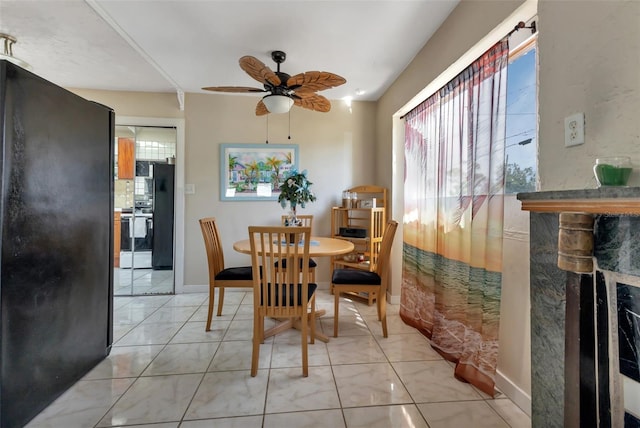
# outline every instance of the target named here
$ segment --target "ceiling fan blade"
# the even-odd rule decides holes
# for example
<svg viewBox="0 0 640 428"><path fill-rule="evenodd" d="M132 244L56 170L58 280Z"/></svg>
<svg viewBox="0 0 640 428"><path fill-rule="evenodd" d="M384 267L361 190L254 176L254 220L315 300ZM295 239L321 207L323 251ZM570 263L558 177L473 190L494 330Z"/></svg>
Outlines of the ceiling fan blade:
<svg viewBox="0 0 640 428"><path fill-rule="evenodd" d="M262 83L268 83L274 86L277 86L281 84L281 79L267 66L259 60L251 56L243 56L239 61L240 66L249 76Z"/></svg>
<svg viewBox="0 0 640 428"><path fill-rule="evenodd" d="M256 110L256 116L260 116L264 115L269 114L269 112L267 108L262 99L257 103Z"/></svg>
<svg viewBox="0 0 640 428"><path fill-rule="evenodd" d="M217 87L204 87L201 89L205 90L217 92L223 92L242 93L253 92L257 93L268 92L263 89L250 87L225 86L219 86Z"/></svg>
<svg viewBox="0 0 640 428"><path fill-rule="evenodd" d="M309 71L295 75L289 78L286 83L289 88L295 91L313 92L327 89L341 85L346 83L346 79L333 73L320 71Z"/></svg>
<svg viewBox="0 0 640 428"><path fill-rule="evenodd" d="M308 91L305 89L301 89L294 91L294 93L290 95L294 100L296 99L313 97L318 95L317 93L312 91Z"/></svg>
<svg viewBox="0 0 640 428"><path fill-rule="evenodd" d="M321 95L315 94L309 94L308 97L305 93L305 96L299 98L293 97L295 105L308 109L321 112L326 112L330 111L331 107L329 100L325 97Z"/></svg>

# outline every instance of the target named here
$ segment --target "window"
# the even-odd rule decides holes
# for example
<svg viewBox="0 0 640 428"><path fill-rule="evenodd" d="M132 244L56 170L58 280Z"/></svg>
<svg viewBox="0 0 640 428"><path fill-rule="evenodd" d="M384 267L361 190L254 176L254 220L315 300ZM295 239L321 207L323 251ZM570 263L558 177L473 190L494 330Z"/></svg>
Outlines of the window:
<svg viewBox="0 0 640 428"><path fill-rule="evenodd" d="M537 83L536 38L534 37L511 50L508 70L507 93L505 160L505 193L531 192L536 190L537 172Z"/></svg>

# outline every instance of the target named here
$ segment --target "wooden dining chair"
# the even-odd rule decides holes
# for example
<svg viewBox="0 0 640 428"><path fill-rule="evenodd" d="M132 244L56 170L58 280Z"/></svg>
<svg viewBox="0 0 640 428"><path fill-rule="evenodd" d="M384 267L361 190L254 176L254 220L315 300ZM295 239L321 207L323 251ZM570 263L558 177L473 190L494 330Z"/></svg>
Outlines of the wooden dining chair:
<svg viewBox="0 0 640 428"><path fill-rule="evenodd" d="M301 222L301 226L308 227L312 228L313 219L313 215L297 215L296 218ZM309 265L309 272L310 276L309 281L315 284L315 275L317 264L317 262L310 257L308 267ZM283 226L285 226L287 221L288 221L289 217L288 215L282 215L281 221ZM286 270L286 259L283 263L283 266Z"/></svg>
<svg viewBox="0 0 640 428"><path fill-rule="evenodd" d="M391 249L398 223L393 220L389 220L386 225L382 240L379 244L380 248L377 259L370 262L374 264L372 271L345 268L333 270L331 285L334 295L334 337L338 336L339 301L341 292L361 292L376 293L376 298L378 317L382 324L383 336L388 338L386 316L386 294L388 286Z"/></svg>
<svg viewBox="0 0 640 428"><path fill-rule="evenodd" d="M308 376L308 361L307 338L314 344L315 332L315 291L318 285L309 282L309 271L300 267L308 265L311 227L258 226L249 226L249 233L253 271L261 271L261 275L253 277L254 305L253 347L252 353L251 376L257 376L260 344L264 342L264 317L283 319L300 320L303 377ZM284 269L282 264L276 261L288 260L289 269ZM294 237L291 245L290 236Z"/></svg>
<svg viewBox="0 0 640 428"><path fill-rule="evenodd" d="M224 289L227 287L253 287L252 272L251 266L245 266L225 268L224 255L222 246L215 218L210 216L209 218L203 218L199 220L205 244L208 265L209 277L209 299L208 314L206 326L206 331L210 331L215 297L215 288L219 289L217 316L221 316L224 299Z"/></svg>
<svg viewBox="0 0 640 428"><path fill-rule="evenodd" d="M312 227L313 219L314 215L296 215L296 218L302 223L298 226L308 227ZM282 215L281 217L282 225L285 226L290 217L289 215Z"/></svg>

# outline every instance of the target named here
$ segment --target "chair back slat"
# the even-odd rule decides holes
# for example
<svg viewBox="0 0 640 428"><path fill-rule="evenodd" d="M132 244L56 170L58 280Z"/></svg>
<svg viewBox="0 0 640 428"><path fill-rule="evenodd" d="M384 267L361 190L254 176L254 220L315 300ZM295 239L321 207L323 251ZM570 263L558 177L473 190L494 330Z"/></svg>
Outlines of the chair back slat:
<svg viewBox="0 0 640 428"><path fill-rule="evenodd" d="M398 226L397 222L393 220L389 220L386 225L386 226L380 247L380 250L375 272L382 278L383 290L382 288L381 293L386 293L386 284L388 279L391 255L390 255L395 234Z"/></svg>
<svg viewBox="0 0 640 428"><path fill-rule="evenodd" d="M304 227L312 227L313 219L313 215L297 215L296 217L300 222L301 220L301 226ZM281 224L285 227L286 223L290 217L290 216L286 215L282 215L281 218Z"/></svg>
<svg viewBox="0 0 640 428"><path fill-rule="evenodd" d="M224 255L215 217L207 217L199 220L205 244L210 278L214 278L217 274L225 268Z"/></svg>
<svg viewBox="0 0 640 428"><path fill-rule="evenodd" d="M305 312L308 304L308 269L301 269L301 266L307 266L309 258L309 247L311 232L311 227L257 226L249 226L249 232L253 272L262 271L261 275L254 275L254 305L257 312L263 316L276 317L299 317L301 313ZM285 269L282 263L275 263L282 260L287 260Z"/></svg>
<svg viewBox="0 0 640 428"><path fill-rule="evenodd" d="M370 242L370 270L376 272L379 258L382 257L380 253L386 225L383 220L384 218L384 211L372 211L371 215L373 216L372 221L372 226Z"/></svg>

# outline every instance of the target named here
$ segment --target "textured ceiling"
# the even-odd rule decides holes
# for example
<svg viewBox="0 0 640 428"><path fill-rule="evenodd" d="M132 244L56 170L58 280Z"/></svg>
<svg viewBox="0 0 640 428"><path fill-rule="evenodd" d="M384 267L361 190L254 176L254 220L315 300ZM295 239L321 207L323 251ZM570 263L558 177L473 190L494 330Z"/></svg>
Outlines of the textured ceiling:
<svg viewBox="0 0 640 428"><path fill-rule="evenodd" d="M281 70L291 75L310 70L329 71L345 77L347 84L321 93L331 99L353 96L357 100L377 100L420 50L457 4L458 0L319 1L305 0L273 1L268 0L236 1L200 0L196 1L104 0L0 0L0 33L10 34L19 40L13 47L13 54L31 64L33 72L64 87L112 90L168 92L202 92L203 86L260 86L239 68L238 59L244 55L253 55L276 71L269 52L282 49L288 56Z"/></svg>

